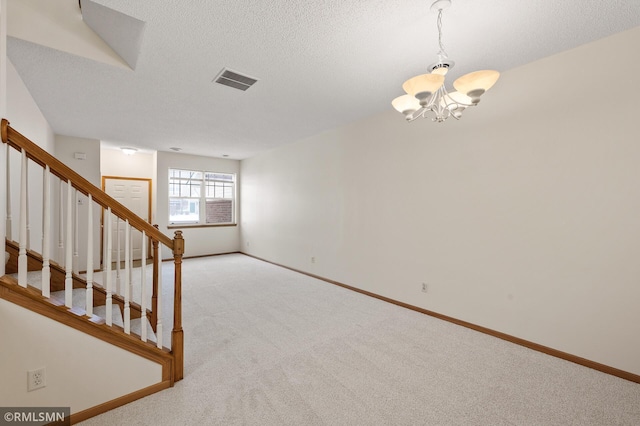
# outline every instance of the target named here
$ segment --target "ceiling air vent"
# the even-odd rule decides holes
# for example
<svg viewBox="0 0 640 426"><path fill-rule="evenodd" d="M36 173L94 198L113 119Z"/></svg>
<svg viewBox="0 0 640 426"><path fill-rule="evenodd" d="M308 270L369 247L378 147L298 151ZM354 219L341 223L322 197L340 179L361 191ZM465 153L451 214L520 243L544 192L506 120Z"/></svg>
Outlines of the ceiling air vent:
<svg viewBox="0 0 640 426"><path fill-rule="evenodd" d="M224 68L214 80L217 83L231 87L240 90L245 91L255 83L259 80L228 70L229 69Z"/></svg>

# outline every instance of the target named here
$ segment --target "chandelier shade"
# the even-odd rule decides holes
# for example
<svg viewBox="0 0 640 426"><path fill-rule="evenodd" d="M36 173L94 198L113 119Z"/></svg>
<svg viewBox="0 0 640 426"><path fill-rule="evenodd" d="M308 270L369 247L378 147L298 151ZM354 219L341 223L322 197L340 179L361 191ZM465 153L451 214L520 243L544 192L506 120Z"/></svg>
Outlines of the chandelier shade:
<svg viewBox="0 0 640 426"><path fill-rule="evenodd" d="M499 72L491 70L483 70L481 71L476 71L463 76L454 81L453 85L455 89L471 98L473 103L477 104L481 95L492 87L497 81L499 77Z"/></svg>
<svg viewBox="0 0 640 426"><path fill-rule="evenodd" d="M409 94L405 94L395 98L392 102L393 107L398 111L404 114L411 114L421 108L420 104L417 98Z"/></svg>
<svg viewBox="0 0 640 426"><path fill-rule="evenodd" d="M406 81L405 82L402 87L406 93L413 96L420 101L420 105L424 102L443 85L445 79L444 75L434 74L425 74L416 76Z"/></svg>
<svg viewBox="0 0 640 426"><path fill-rule="evenodd" d="M438 12L437 24L438 28L439 43L438 62L429 66L430 73L419 75L406 80L402 86L406 94L395 98L392 102L392 106L404 115L407 121L412 121L420 117L431 117L433 121L442 122L451 117L458 119L462 116L462 112L468 107L478 105L480 97L496 83L500 75L498 71L490 70L482 70L469 73L455 80L453 84L456 91L449 93L446 88L445 82L446 74L456 64L447 57L442 40L442 11L451 5L451 0L437 0L432 4L431 9Z"/></svg>

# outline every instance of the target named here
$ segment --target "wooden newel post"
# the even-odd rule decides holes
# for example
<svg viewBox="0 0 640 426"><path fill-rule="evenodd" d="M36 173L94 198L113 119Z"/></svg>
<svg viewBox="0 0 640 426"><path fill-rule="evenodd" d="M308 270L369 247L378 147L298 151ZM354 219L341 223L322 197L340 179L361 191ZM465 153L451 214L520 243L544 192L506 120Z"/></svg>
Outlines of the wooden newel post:
<svg viewBox="0 0 640 426"><path fill-rule="evenodd" d="M159 247L159 242L153 238L152 240L153 271L152 278L152 290L151 311L151 315L150 322L154 333L157 333L157 324L158 318L157 314L158 304L157 300L158 298L158 276L159 270L161 263L158 247ZM160 229L157 224L153 225L156 229Z"/></svg>
<svg viewBox="0 0 640 426"><path fill-rule="evenodd" d="M184 373L184 340L182 326L182 314L181 291L182 283L181 272L182 258L184 251L184 241L181 230L175 231L173 243L173 250L175 270L174 285L174 324L172 332L172 344L171 348L174 355L175 364L174 365L174 381L182 380Z"/></svg>

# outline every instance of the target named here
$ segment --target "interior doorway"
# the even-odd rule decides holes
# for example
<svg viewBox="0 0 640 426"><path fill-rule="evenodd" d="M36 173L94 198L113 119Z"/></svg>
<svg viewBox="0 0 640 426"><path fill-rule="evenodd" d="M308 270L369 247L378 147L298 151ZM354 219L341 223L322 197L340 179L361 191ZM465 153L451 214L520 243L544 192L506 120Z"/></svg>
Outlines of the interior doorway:
<svg viewBox="0 0 640 426"><path fill-rule="evenodd" d="M136 214L151 223L151 179L109 176L102 176L102 187L105 192ZM112 258L114 262L118 259L124 262L125 256L124 252L125 242L125 229L124 222L112 216L111 230L112 228ZM131 236L132 252L132 260L140 260L141 258L143 244L146 244L147 257L150 257L151 253L149 245L149 237L142 241L142 233L132 228ZM103 217L103 229L106 229L104 222ZM120 246L116 243L120 241Z"/></svg>

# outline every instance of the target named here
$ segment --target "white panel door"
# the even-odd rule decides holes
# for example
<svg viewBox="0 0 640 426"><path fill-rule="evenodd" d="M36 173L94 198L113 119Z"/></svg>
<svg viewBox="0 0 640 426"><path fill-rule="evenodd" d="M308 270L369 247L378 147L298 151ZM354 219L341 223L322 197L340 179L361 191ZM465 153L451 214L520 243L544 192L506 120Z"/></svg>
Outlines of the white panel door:
<svg viewBox="0 0 640 426"><path fill-rule="evenodd" d="M104 184L106 193L145 220L149 222L149 207L150 181L137 179L127 179L105 178ZM125 259L124 249L125 245L125 237L124 222L121 220L119 224L114 216L112 219L113 244L112 259L115 261L118 257L118 249L121 261ZM133 260L137 260L141 259L142 247L143 242L141 232L134 229L133 228L131 234L132 242ZM120 247L117 246L118 236L119 232ZM147 247L147 253L149 253L149 247ZM148 240L143 243L148 244Z"/></svg>

